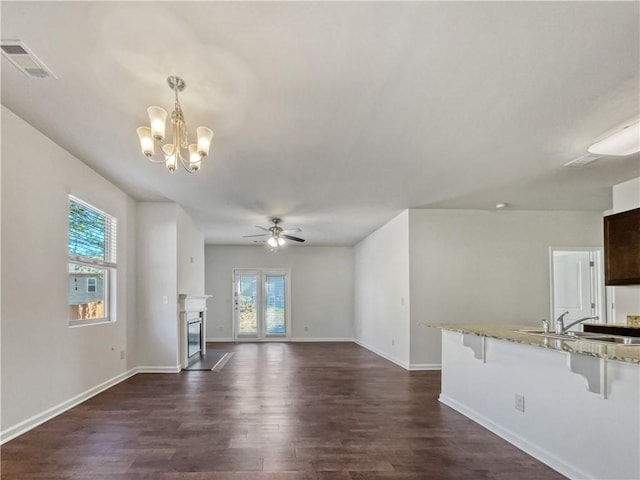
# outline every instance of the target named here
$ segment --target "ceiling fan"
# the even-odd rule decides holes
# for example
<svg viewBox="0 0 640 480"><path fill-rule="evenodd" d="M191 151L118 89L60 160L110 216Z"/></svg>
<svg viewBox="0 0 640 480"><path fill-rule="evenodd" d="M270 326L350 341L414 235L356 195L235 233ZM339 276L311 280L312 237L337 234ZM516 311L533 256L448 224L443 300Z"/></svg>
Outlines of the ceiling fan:
<svg viewBox="0 0 640 480"><path fill-rule="evenodd" d="M266 232L261 234L243 236L243 238L256 237L261 237L265 236L268 237L266 241L267 245L273 248L276 248L285 244L287 240L298 242L305 242L305 239L290 235L290 233L297 233L303 231L299 228L283 229L278 225L281 223L281 219L277 218L272 218L273 225L269 228L256 225L256 227Z"/></svg>

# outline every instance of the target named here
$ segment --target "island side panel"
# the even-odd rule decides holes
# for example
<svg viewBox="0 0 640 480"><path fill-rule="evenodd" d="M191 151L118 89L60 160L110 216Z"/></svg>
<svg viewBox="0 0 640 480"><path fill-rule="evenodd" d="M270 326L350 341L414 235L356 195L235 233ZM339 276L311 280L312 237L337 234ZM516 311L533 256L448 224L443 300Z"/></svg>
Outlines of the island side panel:
<svg viewBox="0 0 640 480"><path fill-rule="evenodd" d="M640 478L640 365L609 360L593 359L605 362L607 398L588 392L586 378L570 371L567 366L567 353L490 338L486 338L484 363L474 357L474 352L463 345L461 333L442 330L442 389L440 400L570 478ZM524 396L524 412L515 409L515 395Z"/></svg>

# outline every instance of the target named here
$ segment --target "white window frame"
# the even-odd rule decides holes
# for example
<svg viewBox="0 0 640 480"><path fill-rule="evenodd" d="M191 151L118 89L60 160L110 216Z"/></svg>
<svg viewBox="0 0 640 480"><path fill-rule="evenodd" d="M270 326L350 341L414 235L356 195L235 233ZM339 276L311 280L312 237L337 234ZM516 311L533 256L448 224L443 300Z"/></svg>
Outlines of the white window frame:
<svg viewBox="0 0 640 480"><path fill-rule="evenodd" d="M82 200L72 195L68 195L68 209L67 222L68 220L72 202L80 205L104 217L106 222L108 222L108 233L105 234L105 259L101 260L68 253L67 274L69 270L68 264L74 264L83 265L104 271L103 279L104 297L104 307L105 317L86 319L68 319L68 327L76 327L115 322L116 318L115 297L117 265L116 261L117 255L116 244L117 246L117 219L113 216ZM69 224L67 223L67 234L69 237ZM69 293L67 293L67 305L69 305ZM69 238L67 238L67 245L69 245ZM96 280L96 292L97 290L97 278Z"/></svg>

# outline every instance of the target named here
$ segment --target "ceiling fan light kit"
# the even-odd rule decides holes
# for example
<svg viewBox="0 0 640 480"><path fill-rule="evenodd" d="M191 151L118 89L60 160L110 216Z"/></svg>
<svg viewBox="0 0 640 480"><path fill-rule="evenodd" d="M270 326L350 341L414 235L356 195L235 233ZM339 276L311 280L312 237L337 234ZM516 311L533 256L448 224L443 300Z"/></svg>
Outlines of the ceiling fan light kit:
<svg viewBox="0 0 640 480"><path fill-rule="evenodd" d="M142 152L148 159L155 163L164 163L171 173L175 171L178 161L188 173L194 173L200 169L202 159L209 154L214 132L207 127L201 126L196 129L197 142L189 145L186 125L183 112L179 102L178 93L183 91L186 87L186 83L181 77L171 76L166 79L169 86L174 92L175 96L174 110L171 115L172 135L171 143L160 145L165 138L166 121L168 114L166 110L158 106L152 106L147 109L150 126L140 126L137 130ZM155 156L156 144L161 146L162 154L159 158Z"/></svg>
<svg viewBox="0 0 640 480"><path fill-rule="evenodd" d="M271 251L277 251L279 247L283 247L287 243L286 240L290 240L296 242L306 242L302 238L289 235L289 233L300 232L300 228L283 229L278 225L281 223L281 219L277 218L272 218L273 225L268 228L260 226L255 226L266 232L266 233L254 235L245 235L244 238L266 236L267 238L265 246Z"/></svg>

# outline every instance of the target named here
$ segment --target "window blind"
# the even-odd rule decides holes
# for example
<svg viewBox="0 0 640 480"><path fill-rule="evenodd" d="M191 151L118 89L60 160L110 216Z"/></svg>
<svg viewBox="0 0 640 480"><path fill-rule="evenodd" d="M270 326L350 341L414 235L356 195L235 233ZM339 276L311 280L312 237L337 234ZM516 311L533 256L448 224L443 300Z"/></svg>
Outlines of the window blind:
<svg viewBox="0 0 640 480"><path fill-rule="evenodd" d="M116 248L117 240L117 219L101 211L77 198L69 195L69 213L68 218L69 224L68 253L70 261L115 269L117 260Z"/></svg>

